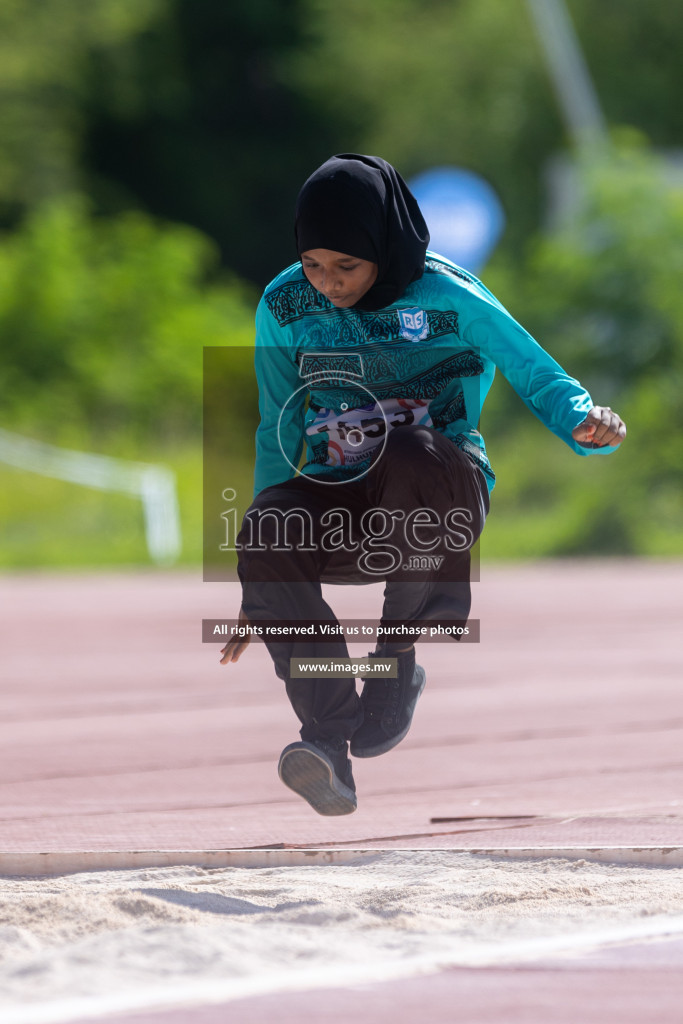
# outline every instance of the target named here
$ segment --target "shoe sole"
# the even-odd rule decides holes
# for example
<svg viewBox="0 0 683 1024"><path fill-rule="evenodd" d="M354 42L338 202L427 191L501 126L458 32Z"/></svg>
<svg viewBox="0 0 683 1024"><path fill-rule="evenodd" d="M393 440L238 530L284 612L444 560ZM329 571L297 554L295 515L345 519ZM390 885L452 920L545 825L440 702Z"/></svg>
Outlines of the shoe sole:
<svg viewBox="0 0 683 1024"><path fill-rule="evenodd" d="M326 816L335 816L353 813L357 807L356 793L339 780L332 765L317 748L303 741L286 747L281 755L278 767L278 774L283 783L306 800L317 813Z"/></svg>
<svg viewBox="0 0 683 1024"><path fill-rule="evenodd" d="M380 744L370 747L355 747L353 737L350 744L350 753L357 758L368 758L382 755L397 746L407 735L411 727L415 708L414 708L410 720L405 728L399 733L392 737L388 738ZM426 674L424 669L420 666L416 664L415 673L420 679L419 687L414 698L416 704L425 687L426 681Z"/></svg>

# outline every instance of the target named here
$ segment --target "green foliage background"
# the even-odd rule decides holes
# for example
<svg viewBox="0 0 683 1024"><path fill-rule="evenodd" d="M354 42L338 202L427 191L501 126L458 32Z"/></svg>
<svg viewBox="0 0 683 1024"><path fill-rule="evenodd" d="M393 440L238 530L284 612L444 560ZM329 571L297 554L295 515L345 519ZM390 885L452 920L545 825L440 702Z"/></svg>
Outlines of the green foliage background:
<svg viewBox="0 0 683 1024"><path fill-rule="evenodd" d="M683 7L661 0L567 1L613 135L609 148L576 161L571 151L524 0L382 0L336 4L328 0L259 0L248 5L196 0L0 0L0 427L58 445L171 465L178 475L186 562L201 558L201 463L202 351L205 346L251 346L254 304L263 285L294 258L290 215L298 187L311 170L334 151L378 152L409 176L437 163L471 167L493 182L509 216L506 233L483 278L510 310L600 403L613 405L629 423L629 439L617 456L579 459L537 423L503 379L495 382L481 422L498 479L482 547L482 557L535 557L551 554L681 554L681 375L683 344L683 208L681 178L662 157L683 139L682 78ZM90 566L147 562L139 503L12 469L0 461L0 566ZM255 414L248 363L238 359L224 386L232 420L225 456L225 484L250 494ZM559 153L571 168L576 201L567 214L549 221L546 170Z"/></svg>

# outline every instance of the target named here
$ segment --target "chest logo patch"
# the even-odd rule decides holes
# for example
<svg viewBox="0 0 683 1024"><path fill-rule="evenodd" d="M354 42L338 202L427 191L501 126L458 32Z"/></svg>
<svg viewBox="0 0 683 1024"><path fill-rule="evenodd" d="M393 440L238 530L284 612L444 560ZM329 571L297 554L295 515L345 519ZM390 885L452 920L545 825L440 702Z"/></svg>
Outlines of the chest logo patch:
<svg viewBox="0 0 683 1024"><path fill-rule="evenodd" d="M430 329L429 323L426 311L417 307L397 310L398 315L401 328L400 336L410 341L416 342L423 340L429 335Z"/></svg>

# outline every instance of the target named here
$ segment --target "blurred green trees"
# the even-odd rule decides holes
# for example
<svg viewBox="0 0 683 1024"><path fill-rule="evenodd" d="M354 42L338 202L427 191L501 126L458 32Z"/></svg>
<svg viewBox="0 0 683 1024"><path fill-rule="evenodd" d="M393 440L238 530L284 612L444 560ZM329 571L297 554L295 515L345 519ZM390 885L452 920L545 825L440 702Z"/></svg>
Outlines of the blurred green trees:
<svg viewBox="0 0 683 1024"><path fill-rule="evenodd" d="M207 238L188 226L157 224L143 212L130 212L111 219L93 217L83 197L64 196L36 205L20 229L0 240L0 398L6 423L68 438L88 437L91 445L121 435L133 442L176 443L201 436L202 353L204 345L250 345L253 337L253 294L237 282L207 280L209 271L218 272L217 252Z"/></svg>
<svg viewBox="0 0 683 1024"><path fill-rule="evenodd" d="M555 532L543 545L547 553L683 553L683 410L679 394L683 363L683 187L670 181L670 170L637 135L621 133L612 148L577 168L579 207L556 230L533 239L521 268L500 261L489 282L513 313L560 362L589 389L596 403L615 407L626 421L630 433L622 451L609 458L578 459L526 423L510 441L507 425L516 418L517 399L509 388L500 388L485 416L495 460L496 437L500 439L504 476L495 497L504 513L539 507L554 512ZM525 448L534 455L518 460L514 452Z"/></svg>
<svg viewBox="0 0 683 1024"><path fill-rule="evenodd" d="M0 0L0 226L15 227L26 209L47 196L75 190L88 192L100 214L142 208L165 220L190 223L217 241L224 264L261 286L294 257L291 216L297 189L313 168L335 151L378 152L408 176L438 162L464 165L486 176L500 193L509 217L503 248L517 249L544 218L544 162L565 144L563 125L525 0L348 0L344 5L327 0L263 0L246 5L219 0L88 0ZM659 146L678 146L683 138L683 112L671 99L683 93L683 7L664 0L567 1L609 122L635 125Z"/></svg>
<svg viewBox="0 0 683 1024"><path fill-rule="evenodd" d="M125 89L125 56L133 40L160 17L165 0L89 0L86 4L76 0L1 0L0 11L0 220L7 224L16 223L24 211L45 198L81 188L87 173L83 163L83 141L86 128L87 86L87 61L108 58L118 63L120 86Z"/></svg>
<svg viewBox="0 0 683 1024"><path fill-rule="evenodd" d="M215 243L189 226L158 223L143 212L131 211L112 218L93 217L83 196L67 195L43 201L33 208L20 228L0 239L0 425L63 447L170 465L177 475L186 561L197 563L202 552L201 487L202 368L204 346L241 346L248 356L253 339L253 292L220 271ZM95 491L3 465L0 450L0 566L126 565L147 562L141 506L126 495ZM245 494L251 492L252 443L257 421L251 358L235 360L221 383L231 416L226 436L216 440L225 475Z"/></svg>
<svg viewBox="0 0 683 1024"><path fill-rule="evenodd" d="M677 393L683 349L683 200L653 147L676 149L683 137L683 107L671 99L683 92L683 7L664 0L567 0L608 121L640 130L617 133L610 151L574 171L579 203L566 220L549 227L544 179L548 159L567 148L562 122L524 0L348 0L343 6L328 0L259 0L248 5L202 0L0 0L0 424L44 440L136 458L168 460L179 469L189 519L198 501L202 347L250 344L257 290L293 258L292 207L302 179L332 152L372 151L392 160L407 177L437 163L470 167L493 182L509 214L506 234L483 278L511 311L601 403L615 406L629 422L629 440L617 457L579 459L537 424L503 380L495 382L482 423L499 481L483 548L484 554L536 556L549 553L681 551L681 411ZM0 467L0 492L12 508L0 564L70 561L72 548L42 547L28 528L31 512L52 501L80 523L67 495L50 498L39 483ZM246 480L255 419L246 362L240 360L227 387ZM138 554L111 544L112 558L135 560ZM6 557L8 543L24 554Z"/></svg>

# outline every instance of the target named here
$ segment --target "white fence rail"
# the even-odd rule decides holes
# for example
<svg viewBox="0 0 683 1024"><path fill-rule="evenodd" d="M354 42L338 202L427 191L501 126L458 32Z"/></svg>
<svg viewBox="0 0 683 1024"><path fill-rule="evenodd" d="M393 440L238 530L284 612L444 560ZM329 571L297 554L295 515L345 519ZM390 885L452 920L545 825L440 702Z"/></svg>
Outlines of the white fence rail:
<svg viewBox="0 0 683 1024"><path fill-rule="evenodd" d="M102 490L126 493L141 500L143 507L146 541L150 556L156 563L169 564L178 559L182 543L175 475L168 467L120 459L108 456L65 449L24 437L0 428L0 462L20 469Z"/></svg>

